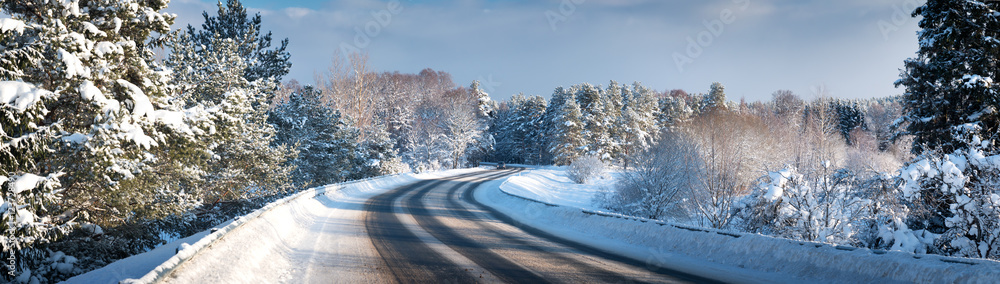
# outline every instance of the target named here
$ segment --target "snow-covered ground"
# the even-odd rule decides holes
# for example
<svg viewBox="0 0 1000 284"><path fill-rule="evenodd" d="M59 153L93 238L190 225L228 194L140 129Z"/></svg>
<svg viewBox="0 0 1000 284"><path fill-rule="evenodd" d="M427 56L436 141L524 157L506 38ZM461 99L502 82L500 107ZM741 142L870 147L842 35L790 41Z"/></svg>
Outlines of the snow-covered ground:
<svg viewBox="0 0 1000 284"><path fill-rule="evenodd" d="M593 203L593 196L612 187L614 174L591 185L578 185L571 182L561 167L544 167L526 171L509 178L485 183L476 193L477 200L530 226L544 230L557 236L643 261L651 265L669 268L728 282L750 283L797 282L933 282L991 283L1000 278L1000 263L994 261L952 258L897 252L885 252L841 247L671 224L602 212ZM168 244L146 253L115 262L103 268L69 279L67 283L116 283L120 281L147 283L173 272L166 282L291 282L302 283L324 279L353 282L373 279L363 260L377 258L360 221L365 201L378 194L411 182L475 171L471 169L418 175L408 174L311 189L279 201L248 215L217 227L216 232L206 231ZM338 275L326 275L322 271L335 271L329 267L337 267Z"/></svg>
<svg viewBox="0 0 1000 284"><path fill-rule="evenodd" d="M148 252L117 261L102 268L68 279L65 283L116 283L120 282L150 283L182 265L186 265L185 270L198 270L217 271L214 275L229 282L270 282L284 280L293 280L295 270L308 269L311 259L300 259L302 255L287 252L290 243L318 241L302 239L323 232L339 232L333 236L340 248L367 243L367 237L357 225L349 222L359 215L364 202L371 197L394 188L423 179L429 179L462 173L471 170L459 170L424 174L404 174L314 188L277 201L249 214L200 233L166 244ZM324 218L325 228L311 228L307 219ZM198 264L184 263L197 255ZM355 258L338 258L345 264ZM224 239L226 244L215 245ZM241 271L255 271L255 273L241 273ZM268 271L259 271L265 266ZM255 252L251 255L241 252ZM254 277L251 279L244 279L240 277ZM189 279L202 281L208 279Z"/></svg>
<svg viewBox="0 0 1000 284"><path fill-rule="evenodd" d="M475 194L480 201L530 226L544 230L564 238L628 256L648 263L731 282L754 282L915 283L995 283L1000 277L1000 262L986 260L953 258L934 255L876 251L781 239L759 235L728 232L660 222L598 211L592 201L595 194L614 183L611 179L600 180L594 185L579 185L572 183L561 168L548 167L527 171L502 181L484 184L484 188Z"/></svg>
<svg viewBox="0 0 1000 284"><path fill-rule="evenodd" d="M526 171L511 177L504 184L503 190L511 194L542 202L567 206L586 209L599 209L592 201L594 197L599 193L613 188L615 173L610 173L602 177L595 179L587 184L574 184L566 174L565 167L545 166Z"/></svg>

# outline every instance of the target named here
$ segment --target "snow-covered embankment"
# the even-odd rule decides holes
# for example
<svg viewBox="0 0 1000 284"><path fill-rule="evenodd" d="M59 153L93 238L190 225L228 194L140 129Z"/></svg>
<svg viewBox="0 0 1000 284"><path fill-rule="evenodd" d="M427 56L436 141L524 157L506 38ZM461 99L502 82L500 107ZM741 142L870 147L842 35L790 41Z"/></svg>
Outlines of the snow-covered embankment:
<svg viewBox="0 0 1000 284"><path fill-rule="evenodd" d="M312 188L274 202L249 214L200 233L159 247L149 252L117 261L102 268L69 279L66 283L116 283L120 281L136 283L150 283L167 275L220 240L226 239L227 244L222 249L233 249L235 253L217 261L207 261L219 267L185 267L185 269L206 270L217 269L219 277L242 277L246 279L228 278L229 282L252 282L278 279L293 276L286 274L302 266L286 250L311 228L313 219L318 216L329 216L331 209L353 210L360 206L370 197L405 184L429 177L422 175L402 174ZM263 275L280 273L285 275Z"/></svg>
<svg viewBox="0 0 1000 284"><path fill-rule="evenodd" d="M488 185L475 196L482 202L528 225L564 238L628 256L655 265L730 282L799 282L806 281L866 283L878 282L935 283L993 283L1000 278L1000 262L986 260L957 258L898 252L886 252L775 238L761 235L731 232L680 225L604 212L593 206L592 198L595 193L612 184L609 180L598 181L598 185L575 185L567 178L562 170L554 167L529 171Z"/></svg>

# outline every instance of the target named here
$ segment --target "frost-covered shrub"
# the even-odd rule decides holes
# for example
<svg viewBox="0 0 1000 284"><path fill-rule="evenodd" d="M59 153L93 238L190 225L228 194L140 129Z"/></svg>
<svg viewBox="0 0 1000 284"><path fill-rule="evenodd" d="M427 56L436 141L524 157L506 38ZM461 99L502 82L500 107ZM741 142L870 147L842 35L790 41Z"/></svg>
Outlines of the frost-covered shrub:
<svg viewBox="0 0 1000 284"><path fill-rule="evenodd" d="M865 219L869 207L874 203L857 192L857 188L849 182L851 174L842 170L826 175L809 176L798 173L796 169L790 167L783 170L769 173L762 181L757 190L743 201L738 213L746 230L794 239L842 244L852 244L861 220Z"/></svg>
<svg viewBox="0 0 1000 284"><path fill-rule="evenodd" d="M623 172L615 185L615 192L606 196L601 201L605 207L626 214L645 217L653 219L675 219L686 215L682 202L689 196L690 188L696 183L700 175L701 163L697 149L691 141L675 132L669 132L662 135L658 141L649 149L632 156L630 163L635 166Z"/></svg>
<svg viewBox="0 0 1000 284"><path fill-rule="evenodd" d="M568 167L567 172L570 178L577 183L584 184L593 179L602 176L606 173L606 168L602 160L595 156L588 155L580 157L573 161L571 165Z"/></svg>
<svg viewBox="0 0 1000 284"><path fill-rule="evenodd" d="M956 136L966 143L966 147L944 155L934 153L928 154L904 168L900 174L904 182L902 189L902 196L912 203L913 211L906 225L898 227L894 231L905 231L911 228L924 230L940 235L929 249L936 252L958 256L999 259L1000 255L1000 186L1000 154L983 152L992 149L992 141L983 141L977 136L978 126L970 124L957 127L954 132Z"/></svg>

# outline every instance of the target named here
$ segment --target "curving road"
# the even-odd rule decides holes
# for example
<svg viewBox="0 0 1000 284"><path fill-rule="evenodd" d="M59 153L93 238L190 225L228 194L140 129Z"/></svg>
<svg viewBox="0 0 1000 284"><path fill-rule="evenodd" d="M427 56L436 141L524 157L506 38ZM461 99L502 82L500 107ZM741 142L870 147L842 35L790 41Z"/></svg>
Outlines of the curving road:
<svg viewBox="0 0 1000 284"><path fill-rule="evenodd" d="M306 198L277 207L226 235L168 274L162 281L173 283L623 283L710 282L714 281L658 267L575 243L520 224L514 220L476 201L472 193L485 182L501 179L521 170L471 170L461 174L421 181L402 186L372 185L362 188L354 187Z"/></svg>
<svg viewBox="0 0 1000 284"><path fill-rule="evenodd" d="M364 223L371 241L379 256L382 281L404 283L490 283L495 282L518 283L619 283L712 282L712 280L648 265L643 262L619 256L566 240L520 224L514 220L474 200L472 191L484 182L508 176L520 170L511 170L478 172L436 180L428 180L393 190L370 199L364 206Z"/></svg>

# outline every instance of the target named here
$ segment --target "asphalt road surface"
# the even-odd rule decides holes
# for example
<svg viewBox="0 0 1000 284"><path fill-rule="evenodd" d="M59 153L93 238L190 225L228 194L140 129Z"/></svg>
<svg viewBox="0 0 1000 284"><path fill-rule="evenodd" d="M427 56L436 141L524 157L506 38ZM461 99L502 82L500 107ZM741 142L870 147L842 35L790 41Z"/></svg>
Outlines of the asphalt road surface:
<svg viewBox="0 0 1000 284"><path fill-rule="evenodd" d="M711 280L650 265L644 262L612 254L554 236L537 229L526 226L474 200L472 192L482 183L511 175L521 169L476 172L437 180L428 180L396 189L374 197L364 205L364 223L371 241L379 256L379 275L381 282L400 283L662 283L714 282Z"/></svg>

